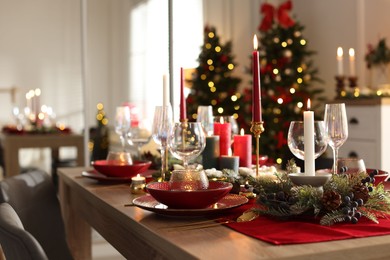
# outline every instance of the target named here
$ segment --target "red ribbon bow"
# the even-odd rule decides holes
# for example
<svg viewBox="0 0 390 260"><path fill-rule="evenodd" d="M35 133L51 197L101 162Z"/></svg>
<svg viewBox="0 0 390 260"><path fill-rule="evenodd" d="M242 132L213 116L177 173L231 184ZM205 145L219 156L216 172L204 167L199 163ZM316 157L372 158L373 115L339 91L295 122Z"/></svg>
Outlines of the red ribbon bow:
<svg viewBox="0 0 390 260"><path fill-rule="evenodd" d="M261 23L258 28L261 31L266 31L270 29L273 23L274 19L274 15L276 14L277 20L282 27L287 28L291 27L295 24L294 20L291 19L288 12L292 9L292 2L289 0L282 4L281 4L277 10L275 10L275 7L267 3L262 4L260 10L260 11L264 16L264 17Z"/></svg>

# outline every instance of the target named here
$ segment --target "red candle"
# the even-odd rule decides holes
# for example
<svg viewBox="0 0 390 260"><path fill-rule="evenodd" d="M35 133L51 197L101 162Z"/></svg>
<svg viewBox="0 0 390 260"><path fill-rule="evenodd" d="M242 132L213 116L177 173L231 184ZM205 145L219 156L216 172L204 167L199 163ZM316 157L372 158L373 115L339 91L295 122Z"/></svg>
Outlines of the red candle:
<svg viewBox="0 0 390 260"><path fill-rule="evenodd" d="M240 135L235 135L234 137L234 141L233 145L234 155L239 157L239 163L240 167L251 167L252 163L252 140L251 135L245 134L244 133L244 129L241 129L241 131Z"/></svg>
<svg viewBox="0 0 390 260"><path fill-rule="evenodd" d="M252 54L253 59L252 64L253 62L253 80L252 101L252 121L255 122L262 122L261 107L261 98L260 79L260 75L259 58L259 54L257 50L258 46L257 36L255 34L253 40L254 47L253 56Z"/></svg>
<svg viewBox="0 0 390 260"><path fill-rule="evenodd" d="M220 143L219 141L220 149L220 155L229 155L229 151L231 142L231 127L230 123L224 123L222 118L221 117L221 122L215 122L214 125L214 135L218 135L220 138Z"/></svg>
<svg viewBox="0 0 390 260"><path fill-rule="evenodd" d="M186 105L184 93L184 75L183 68L180 68L180 121L183 122L187 120L186 111Z"/></svg>

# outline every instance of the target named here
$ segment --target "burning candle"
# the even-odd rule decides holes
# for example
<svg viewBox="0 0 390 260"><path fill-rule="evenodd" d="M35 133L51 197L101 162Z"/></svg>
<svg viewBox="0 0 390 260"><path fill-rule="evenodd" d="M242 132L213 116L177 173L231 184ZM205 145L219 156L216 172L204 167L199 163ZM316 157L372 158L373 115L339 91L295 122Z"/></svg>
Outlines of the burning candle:
<svg viewBox="0 0 390 260"><path fill-rule="evenodd" d="M184 73L183 68L180 68L180 121L183 122L187 120L186 111L186 106L184 92Z"/></svg>
<svg viewBox="0 0 390 260"><path fill-rule="evenodd" d="M252 121L255 122L262 122L261 107L261 98L260 79L260 75L259 58L259 54L257 50L258 48L258 42L257 37L258 36L254 35L253 42L254 50L252 55L253 71L253 79L252 100Z"/></svg>
<svg viewBox="0 0 390 260"><path fill-rule="evenodd" d="M239 163L240 167L251 167L252 163L252 140L251 135L248 135L244 133L244 129L241 129L240 134L241 135L235 135L234 138L233 149L234 147L234 155L238 156L239 158Z"/></svg>
<svg viewBox="0 0 390 260"><path fill-rule="evenodd" d="M356 72L355 71L355 52L353 48L350 48L349 51L349 58L350 72L350 76L353 77L354 77Z"/></svg>
<svg viewBox="0 0 390 260"><path fill-rule="evenodd" d="M338 47L337 52L337 59L338 75L341 76L343 75L343 49L340 47Z"/></svg>
<svg viewBox="0 0 390 260"><path fill-rule="evenodd" d="M136 176L131 178L132 181L130 187L132 195L133 194L143 194L145 191L146 181L145 177L141 176L139 175L141 174L137 174Z"/></svg>
<svg viewBox="0 0 390 260"><path fill-rule="evenodd" d="M218 135L220 138L220 143L219 141L220 149L220 155L228 155L229 153L230 146L231 140L231 124L227 122L224 122L224 120L222 116L220 118L220 122L215 122L214 125L214 135Z"/></svg>
<svg viewBox="0 0 390 260"><path fill-rule="evenodd" d="M308 99L307 104L307 111L304 111L304 159L305 175L310 176L314 176L315 174L315 158L314 153L315 155L314 144L314 112L310 110L311 106L310 99Z"/></svg>

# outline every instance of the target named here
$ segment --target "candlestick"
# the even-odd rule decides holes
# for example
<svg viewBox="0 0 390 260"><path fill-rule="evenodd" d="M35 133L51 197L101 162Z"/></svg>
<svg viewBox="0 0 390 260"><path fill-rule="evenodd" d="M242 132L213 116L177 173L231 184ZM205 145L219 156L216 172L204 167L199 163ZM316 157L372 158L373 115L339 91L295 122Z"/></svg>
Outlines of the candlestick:
<svg viewBox="0 0 390 260"><path fill-rule="evenodd" d="M184 73L183 68L180 68L180 121L183 122L187 120L186 109L186 103L184 93Z"/></svg>
<svg viewBox="0 0 390 260"><path fill-rule="evenodd" d="M355 52L353 48L350 48L349 51L349 59L350 71L349 75L350 77L354 77L355 75Z"/></svg>
<svg viewBox="0 0 390 260"><path fill-rule="evenodd" d="M251 125L250 131L252 132L255 137L256 143L256 174L257 178L259 174L259 166L260 168L259 161L259 141L261 133L264 132L263 122L252 122Z"/></svg>
<svg viewBox="0 0 390 260"><path fill-rule="evenodd" d="M338 69L338 75L341 76L343 75L343 49L340 47L338 47L337 52L337 61L338 67L337 65Z"/></svg>
<svg viewBox="0 0 390 260"><path fill-rule="evenodd" d="M251 167L252 163L252 140L251 135L244 134L244 129L241 129L241 131L240 135L235 135L233 145L234 149L234 155L238 156L239 158L239 163L240 167Z"/></svg>
<svg viewBox="0 0 390 260"><path fill-rule="evenodd" d="M314 176L315 174L315 158L314 153L315 155L314 144L314 112L310 110L310 99L308 99L307 104L307 111L304 111L304 157L305 175L308 176Z"/></svg>
<svg viewBox="0 0 390 260"><path fill-rule="evenodd" d="M257 50L258 48L258 42L257 37L255 34L253 40L254 50L252 55L253 71L253 78L252 109L252 121L257 122L262 122L261 105L261 98L260 79L260 75L259 58L259 54Z"/></svg>
<svg viewBox="0 0 390 260"><path fill-rule="evenodd" d="M137 176L131 178L132 181L130 185L131 193L134 194L143 194L145 191L146 181L145 177L141 176L139 175L141 174L137 174Z"/></svg>

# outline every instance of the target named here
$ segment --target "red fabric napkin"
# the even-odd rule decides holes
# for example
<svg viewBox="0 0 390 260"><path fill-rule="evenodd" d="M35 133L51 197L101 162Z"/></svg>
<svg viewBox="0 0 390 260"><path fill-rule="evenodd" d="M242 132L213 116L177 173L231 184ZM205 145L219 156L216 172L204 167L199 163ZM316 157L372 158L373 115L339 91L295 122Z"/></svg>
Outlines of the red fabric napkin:
<svg viewBox="0 0 390 260"><path fill-rule="evenodd" d="M390 235L390 219L379 219L379 225L363 217L359 221L357 224L347 223L340 223L330 226L323 226L319 224L319 219L296 219L282 220L266 216L259 216L261 217L249 222L231 223L225 224L236 231L247 235L276 245L295 244L319 242L374 236L385 235ZM252 202L237 209L236 211L232 212L236 217L240 215L238 211L242 212L254 206L254 200Z"/></svg>

